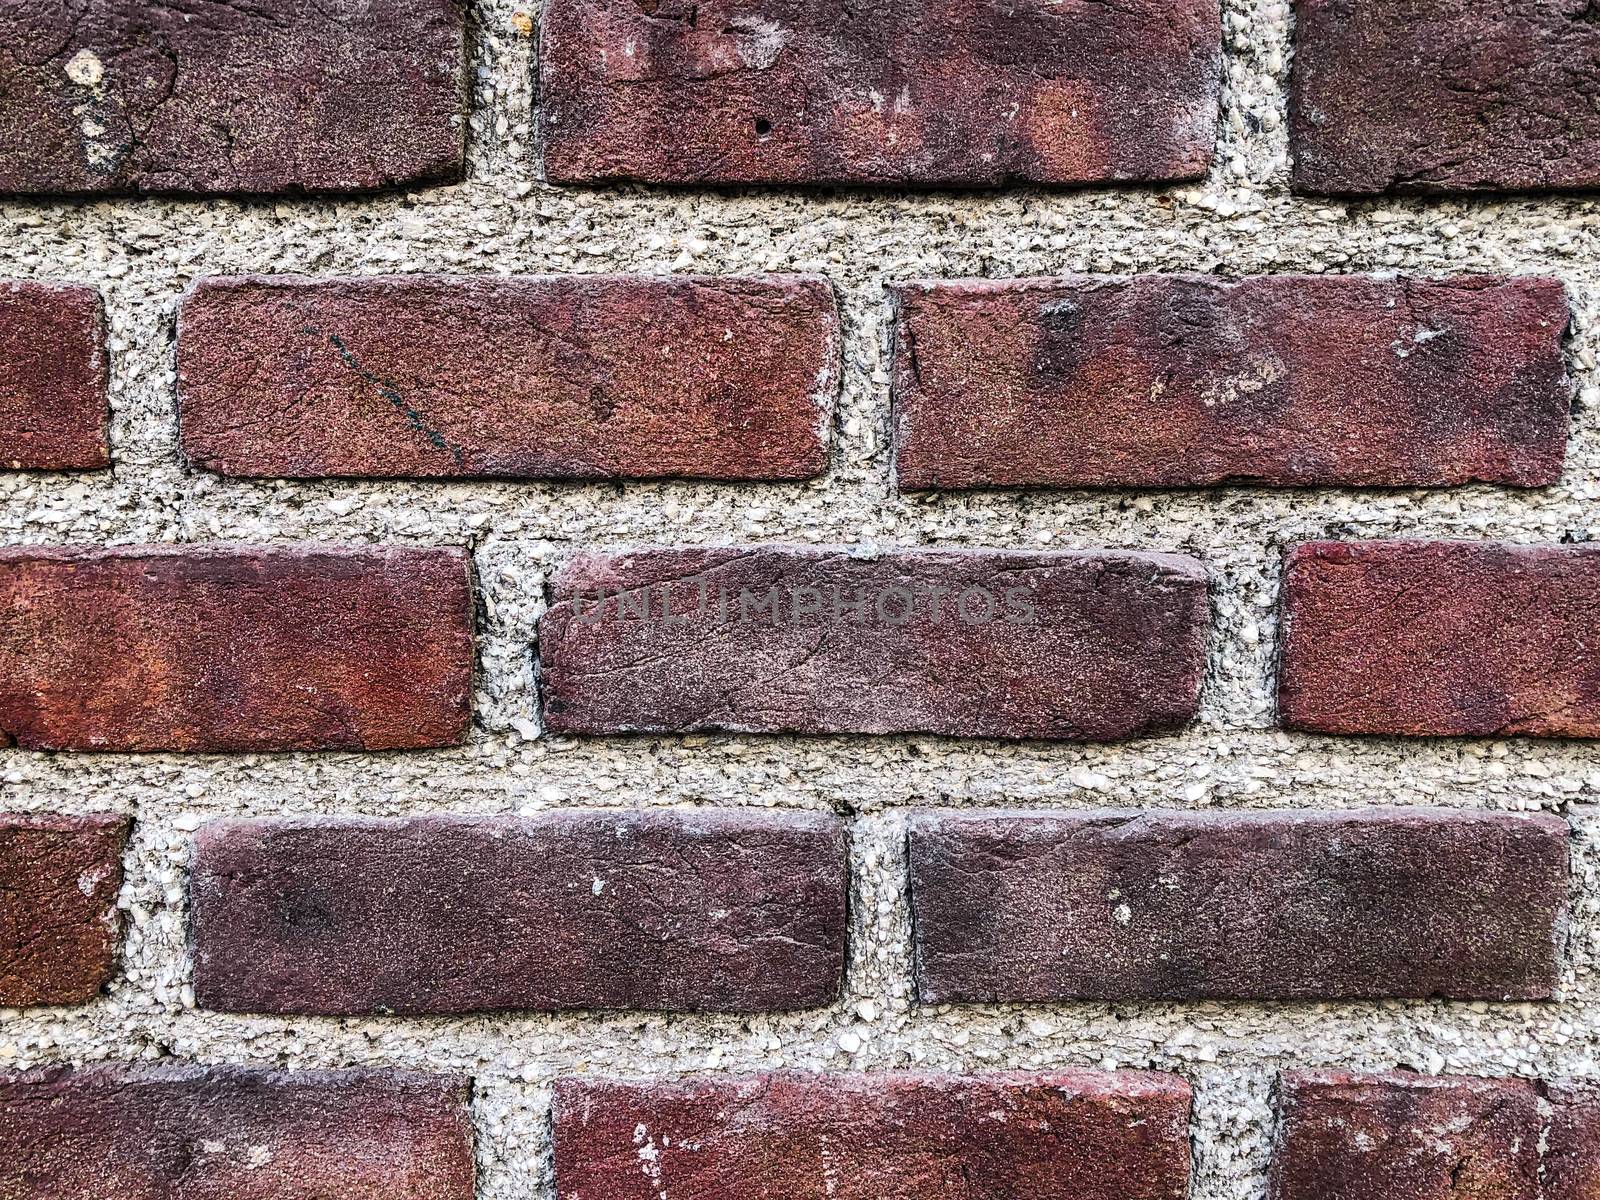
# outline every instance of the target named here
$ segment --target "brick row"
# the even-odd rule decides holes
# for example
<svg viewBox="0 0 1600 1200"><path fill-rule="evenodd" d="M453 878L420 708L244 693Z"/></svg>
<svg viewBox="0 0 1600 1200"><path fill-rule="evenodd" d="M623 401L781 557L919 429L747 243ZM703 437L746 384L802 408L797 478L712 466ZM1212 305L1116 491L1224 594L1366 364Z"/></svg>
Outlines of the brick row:
<svg viewBox="0 0 1600 1200"><path fill-rule="evenodd" d="M713 810L666 812L564 813L528 818L425 817L407 820L316 819L222 821L206 826L196 839L191 892L195 996L202 1007L233 1011L311 1014L434 1014L506 1009L619 1009L693 1011L768 1011L830 1004L842 983L847 896L844 834L836 818Z"/></svg>
<svg viewBox="0 0 1600 1200"><path fill-rule="evenodd" d="M129 818L105 814L82 816L0 814L0 1007L86 1003L98 994L113 972L119 932L117 900L123 877L122 855L130 830Z"/></svg>
<svg viewBox="0 0 1600 1200"><path fill-rule="evenodd" d="M950 736L1105 741L1179 730L1198 710L1208 622L1205 567L1183 556L1126 552L893 551L755 546L575 553L556 572L537 640L545 728L563 734L734 732L826 734L936 733ZM425 748L457 744L467 735L474 661L473 597L466 554L453 550L166 546L158 548L0 548L0 742L29 749L211 752ZM1298 544L1286 557L1277 698L1284 728L1332 734L1600 737L1600 556L1593 548L1477 542L1351 541Z"/></svg>
<svg viewBox="0 0 1600 1200"><path fill-rule="evenodd" d="M1012 180L1067 184L1181 180L1204 176L1213 158L1221 73L1221 14L1215 0L1133 0L1114 6L1038 6L1001 14L975 0L898 0L866 8L835 0L800 6L768 0L706 6L679 0L554 0L541 14L538 121L545 177L556 183L602 182L999 186ZM86 7L11 4L0 12L0 83L9 101L0 118L0 193L39 195L166 193L207 195L359 191L461 179L468 108L463 0L378 0L332 17L292 0L213 6L202 21L186 10L134 0L100 0ZM1425 0L1400 7L1377 0L1298 0L1289 112L1295 188L1306 193L1459 192L1593 187L1600 179L1600 125L1591 70L1600 37L1581 0Z"/></svg>
<svg viewBox="0 0 1600 1200"><path fill-rule="evenodd" d="M1177 812L922 814L911 821L908 846L918 994L924 1003L1163 999L1315 999L1421 997L1509 1000L1550 998L1558 977L1557 951L1567 911L1568 825L1557 817L1438 810L1380 809L1322 813L1196 814Z"/></svg>

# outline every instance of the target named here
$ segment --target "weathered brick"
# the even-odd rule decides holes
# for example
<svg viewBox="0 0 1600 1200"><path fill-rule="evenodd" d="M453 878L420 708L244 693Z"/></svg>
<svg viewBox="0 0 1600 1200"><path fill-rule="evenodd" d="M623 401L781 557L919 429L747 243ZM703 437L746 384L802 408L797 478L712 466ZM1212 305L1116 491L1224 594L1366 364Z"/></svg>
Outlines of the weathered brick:
<svg viewBox="0 0 1600 1200"><path fill-rule="evenodd" d="M1423 486L1485 481L1524 485L1551 484L1562 472L1572 391L1561 344L1570 316L1562 283L1540 278L1381 279L1368 276L1275 276L1228 282L1206 276L1150 275L1131 278L1076 277L998 282L914 283L898 289L893 420L897 480L906 489L1033 485L1171 487L1243 482L1279 485Z"/></svg>
<svg viewBox="0 0 1600 1200"><path fill-rule="evenodd" d="M247 1068L162 1065L48 1069L0 1074L0 1200L299 1200L322 1196L342 1200L473 1200L475 1171L467 1081L395 1071L277 1072Z"/></svg>
<svg viewBox="0 0 1600 1200"><path fill-rule="evenodd" d="M1593 1079L1579 1081L1554 1081L1539 1084L1540 1093L1547 1106L1548 1124L1539 1142L1542 1152L1540 1172L1545 1187L1541 1200L1591 1200L1600 1193L1600 1088Z"/></svg>
<svg viewBox="0 0 1600 1200"><path fill-rule="evenodd" d="M468 724L473 663L472 610L466 554L452 549L180 546L100 548L0 548L0 742L29 749L219 751L418 748L458 743Z"/></svg>
<svg viewBox="0 0 1600 1200"><path fill-rule="evenodd" d="M1196 178L1206 173L1215 137L1220 65L1220 13L1216 0L1129 0L1122 4L1001 7L975 0L892 0L868 6L845 0L714 0L554 0L543 10L541 128L547 177L560 183L628 179L669 182L999 185L1012 178L1057 183Z"/></svg>
<svg viewBox="0 0 1600 1200"><path fill-rule="evenodd" d="M825 280L782 276L736 279L587 276L515 279L412 276L365 279L236 278L204 280L185 300L179 325L180 409L183 447L192 464L229 475L317 476L698 477L721 479L800 479L826 468L826 433L839 378L839 319L831 289Z"/></svg>
<svg viewBox="0 0 1600 1200"><path fill-rule="evenodd" d="M711 1011L755 1011L815 1007L831 1002L842 982L847 892L843 829L834 817L729 811L662 810L630 813L560 813L530 818L430 817L405 820L301 819L223 821L205 827L197 838L191 890L196 998L203 1008L277 1013L457 1013L483 1010L602 1008Z"/></svg>
<svg viewBox="0 0 1600 1200"><path fill-rule="evenodd" d="M1588 0L1298 0L1290 119L1294 187L1301 192L1328 194L1587 188L1600 184L1600 82L1594 67L1600 56L1600 22Z"/></svg>
<svg viewBox="0 0 1600 1200"><path fill-rule="evenodd" d="M0 10L0 194L159 193L206 194L360 190L460 177L463 167L466 94L464 0L341 0L317 5L300 0L253 0L249 3L153 4L145 0L13 0Z"/></svg>
<svg viewBox="0 0 1600 1200"><path fill-rule="evenodd" d="M131 826L128 818L111 815L76 816L0 814L0 1007L83 1003L93 999L112 975L117 951L119 926L116 903L123 877L121 856Z"/></svg>
<svg viewBox="0 0 1600 1200"><path fill-rule="evenodd" d="M1304 543L1293 548L1287 557L1278 692L1280 719L1289 728L1325 733L1436 736L1511 735L1600 738L1600 548L1585 546L1528 546L1489 542L1359 541Z"/></svg>
<svg viewBox="0 0 1600 1200"><path fill-rule="evenodd" d="M1270 1172L1269 1200L1541 1200L1539 1168L1543 1123L1537 1086L1525 1080L1398 1074L1362 1076L1338 1072L1289 1072L1280 1081L1280 1128Z"/></svg>
<svg viewBox="0 0 1600 1200"><path fill-rule="evenodd" d="M665 1195L718 1200L1090 1200L1184 1200L1189 1180L1189 1087L1176 1076L1147 1072L1060 1071L1051 1073L770 1075L740 1079L637 1083L565 1079L555 1086L555 1188L563 1200L656 1200Z"/></svg>
<svg viewBox="0 0 1600 1200"><path fill-rule="evenodd" d="M1157 999L1329 999L1370 997L1549 998L1557 978L1556 948L1566 908L1568 826L1558 818L1450 810L1378 809L1327 813L1198 815L1180 812L1040 814L924 814L911 822L909 849L919 997L926 1003Z"/></svg>
<svg viewBox="0 0 1600 1200"><path fill-rule="evenodd" d="M868 556L844 548L761 547L576 554L559 572L539 632L545 723L550 730L567 733L730 731L824 733L930 732L958 736L1111 740L1180 728L1196 711L1203 668L1207 605L1204 567L1182 556L1117 552L904 551Z"/></svg>
<svg viewBox="0 0 1600 1200"><path fill-rule="evenodd" d="M101 299L93 289L31 282L0 283L0 468L52 470L101 468L110 463L106 428L108 411L105 335Z"/></svg>

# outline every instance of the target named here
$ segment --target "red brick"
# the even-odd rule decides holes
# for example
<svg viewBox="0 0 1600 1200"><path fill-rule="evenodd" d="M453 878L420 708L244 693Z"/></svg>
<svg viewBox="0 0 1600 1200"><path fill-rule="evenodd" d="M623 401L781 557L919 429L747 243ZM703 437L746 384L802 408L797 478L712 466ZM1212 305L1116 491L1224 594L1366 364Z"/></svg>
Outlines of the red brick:
<svg viewBox="0 0 1600 1200"><path fill-rule="evenodd" d="M347 1200L473 1200L475 1171L468 1084L464 1080L392 1071L276 1072L247 1068L162 1065L51 1069L0 1074L0 1198L68 1200L304 1200L317 1196Z"/></svg>
<svg viewBox="0 0 1600 1200"><path fill-rule="evenodd" d="M1323 194L1369 194L1390 191L1454 193L1490 190L1589 188L1600 184L1600 82L1594 70L1600 55L1600 25L1590 0L1407 0L1298 0L1290 125L1295 190Z"/></svg>
<svg viewBox="0 0 1600 1200"><path fill-rule="evenodd" d="M833 1000L843 979L846 893L844 831L833 817L750 812L657 810L638 813L558 813L535 817L428 817L404 820L302 818L213 822L197 838L191 890L196 994L200 1006L233 1011L326 1014L381 1012L425 1014L504 1009L607 1008L694 1011L756 1011L821 1006Z"/></svg>
<svg viewBox="0 0 1600 1200"><path fill-rule="evenodd" d="M869 6L846 0L699 0L553 0L545 9L542 31L541 127L547 176L558 183L629 179L682 183L929 184L993 187L1013 178L1058 183L1197 178L1210 163L1216 126L1220 67L1220 13L1215 0L1128 0L1124 3L1002 7L976 0L892 0Z"/></svg>
<svg viewBox="0 0 1600 1200"><path fill-rule="evenodd" d="M1246 482L1273 485L1428 486L1484 481L1528 485L1553 483L1562 471L1572 393L1561 344L1570 316L1562 283L1540 278L1381 279L1368 276L1274 276L1230 282L1207 276L1149 275L1130 278L1075 277L997 282L915 283L898 289L893 420L897 482L906 489L1008 486L1174 487Z"/></svg>
<svg viewBox="0 0 1600 1200"><path fill-rule="evenodd" d="M826 432L839 379L839 317L825 280L779 276L739 279L581 276L515 279L412 276L365 279L238 278L205 280L185 299L178 329L183 450L194 465L230 475L315 476L698 477L721 479L799 479L818 475L826 466Z"/></svg>
<svg viewBox="0 0 1600 1200"><path fill-rule="evenodd" d="M197 546L185 545L103 549L11 548L0 550L0 742L29 749L219 751L418 748L458 743L468 727L473 660L472 619L467 557L450 549Z"/></svg>
<svg viewBox="0 0 1600 1200"><path fill-rule="evenodd" d="M0 814L0 1007L86 1003L94 998L112 975L117 951L119 926L116 904L123 877L121 857L131 826L128 818L111 815L75 816Z"/></svg>
<svg viewBox="0 0 1600 1200"><path fill-rule="evenodd" d="M869 556L851 550L763 546L750 548L670 549L573 556L559 572L539 632L545 726L558 733L692 732L935 733L962 736L1111 740L1178 729L1195 713L1204 663L1207 605L1204 567L1182 556L1115 552L902 551Z"/></svg>
<svg viewBox="0 0 1600 1200"><path fill-rule="evenodd" d="M1591 1200L1600 1193L1600 1087L1592 1079L1583 1081L1555 1081L1539 1085L1541 1095L1548 1106L1548 1127L1539 1144L1544 1149L1540 1167L1545 1189L1540 1200Z"/></svg>
<svg viewBox="0 0 1600 1200"><path fill-rule="evenodd" d="M0 283L0 468L52 470L101 468L109 464L107 377L104 322L100 297L93 289L32 282Z"/></svg>
<svg viewBox="0 0 1600 1200"><path fill-rule="evenodd" d="M1383 997L1541 999L1551 996L1557 977L1556 949L1566 912L1568 825L1558 818L1425 809L1379 809L1352 812L1202 815L1179 812L1038 814L926 814L912 821L909 844L918 990L924 1003L1163 999L1331 999Z"/></svg>
<svg viewBox="0 0 1600 1200"><path fill-rule="evenodd" d="M1541 1134L1544 1127L1536 1086L1528 1081L1400 1074L1364 1076L1335 1072L1289 1072L1280 1083L1280 1129L1270 1173L1268 1200L1544 1200L1539 1179Z"/></svg>
<svg viewBox="0 0 1600 1200"><path fill-rule="evenodd" d="M359 190L460 177L463 168L466 95L464 0L362 0L362 4L309 4L302 0L253 0L249 3L153 4L146 0L79 0L73 3L13 2L0 11L0 186L2 193L47 194L158 192L205 194Z"/></svg>
<svg viewBox="0 0 1600 1200"><path fill-rule="evenodd" d="M562 1200L657 1200L664 1195L710 1200L1011 1200L1185 1200L1190 1172L1188 1086L1176 1076L1145 1072L1058 1071L1049 1073L816 1075L791 1073L736 1079L635 1083L565 1079L555 1086L555 1188Z"/></svg>
<svg viewBox="0 0 1600 1200"><path fill-rule="evenodd" d="M1304 543L1293 548L1287 557L1278 699L1281 723L1290 728L1326 733L1437 736L1508 735L1600 738L1600 546L1517 546L1491 542L1357 541Z"/></svg>

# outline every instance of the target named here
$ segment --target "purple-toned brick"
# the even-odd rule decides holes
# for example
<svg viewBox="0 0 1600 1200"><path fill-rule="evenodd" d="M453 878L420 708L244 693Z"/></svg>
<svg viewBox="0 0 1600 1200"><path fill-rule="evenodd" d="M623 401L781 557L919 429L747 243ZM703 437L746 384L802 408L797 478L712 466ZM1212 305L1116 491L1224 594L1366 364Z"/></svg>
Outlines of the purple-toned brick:
<svg viewBox="0 0 1600 1200"><path fill-rule="evenodd" d="M662 810L642 813L563 813L527 818L437 816L400 820L311 818L223 821L206 826L197 838L192 887L196 998L202 1007L233 1011L328 1014L383 1012L430 1014L509 1009L601 1008L694 1011L762 1011L822 1006L834 999L843 977L847 887L843 830L834 817L764 812Z"/></svg>
<svg viewBox="0 0 1600 1200"><path fill-rule="evenodd" d="M114 969L119 937L117 899L123 876L121 857L132 824L127 817L99 814L85 816L0 814L0 1007L85 1003L97 996Z"/></svg>
<svg viewBox="0 0 1600 1200"><path fill-rule="evenodd" d="M544 9L541 39L541 130L547 176L556 183L628 179L674 183L765 183L996 186L1013 179L1065 184L1196 178L1206 173L1215 140L1220 73L1220 11L1216 0L1126 0L1122 3L998 6L983 0L889 0L869 5L832 0L552 0Z"/></svg>
<svg viewBox="0 0 1600 1200"><path fill-rule="evenodd" d="M469 722L474 655L468 558L455 549L167 545L145 547L0 549L0 742L28 749L204 752L419 748L459 743Z"/></svg>
<svg viewBox="0 0 1600 1200"><path fill-rule="evenodd" d="M90 288L31 282L0 283L0 469L68 470L102 468L110 463L107 436L108 374L102 306L98 293Z"/></svg>
<svg viewBox="0 0 1600 1200"><path fill-rule="evenodd" d="M280 1072L241 1067L119 1066L0 1073L0 1196L8 1200L296 1200L474 1200L475 1166L467 1080L394 1071Z"/></svg>
<svg viewBox="0 0 1600 1200"><path fill-rule="evenodd" d="M1351 195L1399 191L1448 193L1586 188L1600 184L1600 22L1589 0L1297 0L1290 123L1294 188L1304 193Z"/></svg>
<svg viewBox="0 0 1600 1200"><path fill-rule="evenodd" d="M1562 343L1570 319L1565 289L1558 280L1531 277L1381 278L1370 276L1269 276L1230 282L1205 275L1142 276L913 283L897 289L893 424L897 481L907 490L1007 486L1178 487L1248 482L1263 485L1436 486L1481 481L1526 485L1549 484L1562 473L1572 394Z"/></svg>
<svg viewBox="0 0 1600 1200"><path fill-rule="evenodd" d="M463 170L466 105L465 0L282 0L151 2L147 0L9 0L0 13L0 194L57 195L153 192L200 194L354 191L458 178Z"/></svg>
<svg viewBox="0 0 1600 1200"><path fill-rule="evenodd" d="M1280 720L1288 728L1322 733L1433 736L1515 735L1600 738L1600 548L1587 546L1532 546L1490 542L1353 541L1300 543L1287 555L1278 692Z"/></svg>
<svg viewBox="0 0 1600 1200"><path fill-rule="evenodd" d="M842 548L757 547L577 554L559 570L538 632L544 717L552 732L599 734L706 731L828 733L928 732L955 736L1111 740L1178 729L1197 711L1208 617L1204 568L1185 556L1120 552L900 551L869 555Z"/></svg>
<svg viewBox="0 0 1600 1200"><path fill-rule="evenodd" d="M909 847L918 990L925 1003L1165 999L1328 999L1387 997L1543 999L1552 995L1566 907L1569 826L1559 818L1450 810L1379 809L1324 813L1207 815L1165 811L1053 814L929 813L912 820Z"/></svg>
<svg viewBox="0 0 1600 1200"><path fill-rule="evenodd" d="M1176 1076L1149 1072L1056 1071L1047 1073L923 1074L780 1074L746 1078L643 1082L560 1080L555 1088L555 1189L564 1200L660 1200L661 1196L692 1196L699 1200L1011 1200L1185 1200L1190 1172L1188 1085Z"/></svg>
<svg viewBox="0 0 1600 1200"><path fill-rule="evenodd" d="M831 289L825 280L788 276L717 278L581 276L520 279L408 276L364 279L238 278L205 280L185 298L179 325L180 420L184 452L194 465L229 475L299 477L331 476L802 479L826 468L827 432L839 380L840 322Z"/></svg>

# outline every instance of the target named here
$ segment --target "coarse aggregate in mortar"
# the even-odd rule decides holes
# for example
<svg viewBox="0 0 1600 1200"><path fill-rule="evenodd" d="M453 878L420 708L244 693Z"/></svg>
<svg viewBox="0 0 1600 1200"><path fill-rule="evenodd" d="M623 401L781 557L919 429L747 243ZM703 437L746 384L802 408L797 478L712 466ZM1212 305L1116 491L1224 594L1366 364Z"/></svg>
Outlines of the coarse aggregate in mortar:
<svg viewBox="0 0 1600 1200"><path fill-rule="evenodd" d="M0 809L131 812L137 817L121 904L129 919L123 969L103 999L82 1009L0 1011L0 1065L163 1057L288 1067L386 1064L474 1073L484 1200L549 1198L549 1082L561 1073L675 1076L779 1067L978 1069L1118 1065L1178 1070L1195 1085L1196 1200L1246 1200L1264 1195L1275 1070L1295 1066L1600 1076L1600 854L1600 744L1579 742L1334 739L1274 730L1272 674L1282 548L1307 538L1413 536L1552 542L1600 538L1600 201L1578 198L1329 203L1289 197L1284 109L1292 18L1283 0L1227 0L1224 102L1216 167L1204 183L1174 189L949 193L551 189L541 185L532 131L531 41L516 32L514 0L478 0L473 9L476 96L465 185L344 201L0 203L0 277L85 281L105 292L112 342L112 472L71 475L0 474L0 543L213 541L471 546L482 590L475 727L467 747L442 752L221 757L0 754ZM1157 272L1399 271L1549 273L1567 281L1576 311L1570 353L1581 396L1563 482L1544 490L1057 492L904 497L892 490L888 452L888 283L911 278ZM803 485L242 482L184 471L176 445L174 321L177 299L196 276L248 272L367 274L423 272L824 273L836 283L845 320L845 373L829 474ZM251 1018L194 1011L186 940L185 873L192 830L210 816L321 813L515 812L649 803L831 807L852 815L854 891L847 993L828 1011L744 1018L609 1014L415 1019ZM917 1009L912 1002L903 836L906 810L920 803L1062 807L1302 808L1414 803L1559 811L1575 824L1573 908L1556 1003L1096 1004ZM888 546L1109 547L1194 553L1211 568L1214 617L1201 717L1182 735L1106 747L892 738L693 737L586 740L538 736L533 635L548 574L572 549L759 541Z"/></svg>

